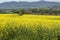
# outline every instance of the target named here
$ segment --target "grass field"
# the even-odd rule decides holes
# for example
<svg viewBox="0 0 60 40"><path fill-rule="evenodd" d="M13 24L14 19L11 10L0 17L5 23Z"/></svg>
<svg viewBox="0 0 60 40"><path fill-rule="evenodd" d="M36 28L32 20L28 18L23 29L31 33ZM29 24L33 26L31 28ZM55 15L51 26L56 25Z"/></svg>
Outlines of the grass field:
<svg viewBox="0 0 60 40"><path fill-rule="evenodd" d="M0 40L58 40L58 37L56 36L60 36L60 16L55 16L51 15L53 16L47 15L24 15L20 16L17 14L0 14Z"/></svg>

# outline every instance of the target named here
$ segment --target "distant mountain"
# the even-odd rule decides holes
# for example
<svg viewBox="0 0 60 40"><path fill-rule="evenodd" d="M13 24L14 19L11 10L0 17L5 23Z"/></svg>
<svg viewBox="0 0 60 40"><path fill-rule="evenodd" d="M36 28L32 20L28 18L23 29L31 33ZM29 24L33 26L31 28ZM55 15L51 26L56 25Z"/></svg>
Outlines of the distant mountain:
<svg viewBox="0 0 60 40"><path fill-rule="evenodd" d="M17 9L22 8L50 8L52 7L55 8L53 7L58 8L59 7L60 9L60 2L52 2L44 1L32 2L19 2L11 1L13 2L8 2L0 3L0 9L15 9L19 8Z"/></svg>

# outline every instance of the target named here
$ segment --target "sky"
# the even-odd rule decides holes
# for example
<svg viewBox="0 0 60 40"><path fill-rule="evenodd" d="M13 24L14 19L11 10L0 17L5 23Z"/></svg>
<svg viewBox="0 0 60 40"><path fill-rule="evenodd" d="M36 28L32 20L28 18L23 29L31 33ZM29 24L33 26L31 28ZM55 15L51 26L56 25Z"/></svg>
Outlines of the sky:
<svg viewBox="0 0 60 40"><path fill-rule="evenodd" d="M15 1L19 2L17 1L26 1L31 2L35 1L35 2L40 0L0 0L0 3L5 2ZM60 2L60 0L44 0L47 1L56 2Z"/></svg>

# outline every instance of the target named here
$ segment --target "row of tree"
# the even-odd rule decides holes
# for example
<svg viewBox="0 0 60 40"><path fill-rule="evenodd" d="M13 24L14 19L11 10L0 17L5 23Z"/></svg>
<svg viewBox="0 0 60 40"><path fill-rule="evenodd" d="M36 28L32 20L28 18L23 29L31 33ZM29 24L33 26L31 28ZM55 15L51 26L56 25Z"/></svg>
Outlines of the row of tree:
<svg viewBox="0 0 60 40"><path fill-rule="evenodd" d="M6 14L15 14L16 13L21 15L24 14L35 14L48 15L59 15L60 13L60 9L48 8L28 8L24 9L0 9L0 13L4 14L8 13Z"/></svg>

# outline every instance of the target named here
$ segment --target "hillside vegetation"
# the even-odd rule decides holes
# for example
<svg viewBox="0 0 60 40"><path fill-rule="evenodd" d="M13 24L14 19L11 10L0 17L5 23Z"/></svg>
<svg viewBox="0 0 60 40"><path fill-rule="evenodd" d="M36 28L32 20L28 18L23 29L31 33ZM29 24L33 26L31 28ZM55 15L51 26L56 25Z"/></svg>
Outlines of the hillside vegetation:
<svg viewBox="0 0 60 40"><path fill-rule="evenodd" d="M31 8L19 9L0 9L0 14L17 14L21 15L28 14L41 15L60 15L60 8L56 8L53 7L49 8Z"/></svg>

